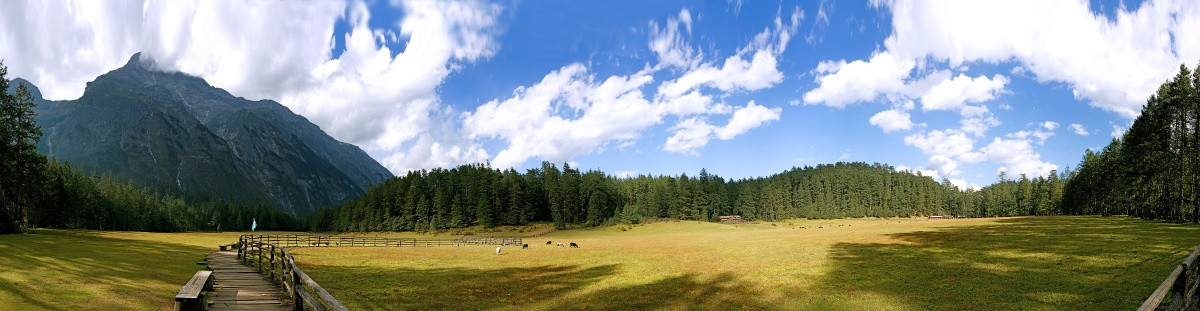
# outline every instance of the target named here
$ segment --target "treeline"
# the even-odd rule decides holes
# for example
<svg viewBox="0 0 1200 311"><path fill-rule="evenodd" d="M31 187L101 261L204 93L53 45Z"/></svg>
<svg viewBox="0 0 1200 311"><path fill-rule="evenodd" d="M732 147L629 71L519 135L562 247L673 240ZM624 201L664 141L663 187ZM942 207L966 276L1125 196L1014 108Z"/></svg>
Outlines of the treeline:
<svg viewBox="0 0 1200 311"><path fill-rule="evenodd" d="M309 218L310 229L316 231L421 231L474 226L518 225L536 221L554 222L555 227L592 226L617 222L635 223L656 218L695 220L713 220L723 215L740 215L747 219L772 220L791 218L897 217L936 215L959 215L972 217L1062 214L1060 200L1065 182L1058 173L1032 179L1006 180L978 191L959 189L947 181L939 183L927 177L879 164L841 163L792 169L769 177L731 181L702 170L698 176L641 176L630 178L616 178L599 171L581 172L565 164L561 169L549 162L520 174L514 169L500 170L481 164L413 172L386 181L372 188L363 196L335 208L320 210Z"/></svg>
<svg viewBox="0 0 1200 311"><path fill-rule="evenodd" d="M1197 201L1200 188L1200 107L1200 71L1191 73L1186 66L1181 66L1180 71L1174 78L1161 85L1157 92L1149 98L1140 115L1121 139L1115 139L1099 153L1087 150L1076 174L1066 186L1063 202L1067 214L1099 214L1103 215L1126 214L1145 218L1175 221L1200 221L1200 206Z"/></svg>
<svg viewBox="0 0 1200 311"><path fill-rule="evenodd" d="M37 195L28 212L28 225L34 227L168 232L183 231L249 231L254 220L260 230L293 230L300 229L295 218L267 205L243 205L224 200L186 199L175 196L157 193L147 188L119 182L107 176L88 176L66 164L51 160L45 162Z"/></svg>
<svg viewBox="0 0 1200 311"><path fill-rule="evenodd" d="M31 227L150 231L249 230L253 220L257 218L258 228L282 230L300 228L295 218L268 206L235 204L227 201L197 198L185 200L175 196L158 193L104 176L89 176L74 169L67 164L47 159L35 150L41 132L35 123L34 104L31 94L24 85L10 87L11 81L6 78L7 68L0 64L0 100L0 233L24 232Z"/></svg>

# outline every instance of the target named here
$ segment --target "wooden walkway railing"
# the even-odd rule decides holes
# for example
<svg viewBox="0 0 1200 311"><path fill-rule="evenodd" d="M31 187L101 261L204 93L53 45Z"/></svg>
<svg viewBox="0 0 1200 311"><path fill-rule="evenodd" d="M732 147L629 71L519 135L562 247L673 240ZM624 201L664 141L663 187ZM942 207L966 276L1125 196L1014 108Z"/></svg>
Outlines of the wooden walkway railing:
<svg viewBox="0 0 1200 311"><path fill-rule="evenodd" d="M1140 307L1138 311L1165 310L1200 310L1200 278L1200 270L1197 266L1197 258L1200 254L1200 247L1196 248L1183 262L1173 270L1167 278L1150 296ZM1170 296L1169 303L1163 307L1163 301Z"/></svg>
<svg viewBox="0 0 1200 311"><path fill-rule="evenodd" d="M505 237L463 238L451 240L427 240L408 238L352 237L343 237L308 235L242 235L235 246L238 250L238 258L243 264L256 268L259 272L269 276L271 280L281 284L298 309L313 310L348 310L341 303L300 269L294 262L294 257L285 249L291 247L425 247L448 246L489 245L522 245L522 239Z"/></svg>

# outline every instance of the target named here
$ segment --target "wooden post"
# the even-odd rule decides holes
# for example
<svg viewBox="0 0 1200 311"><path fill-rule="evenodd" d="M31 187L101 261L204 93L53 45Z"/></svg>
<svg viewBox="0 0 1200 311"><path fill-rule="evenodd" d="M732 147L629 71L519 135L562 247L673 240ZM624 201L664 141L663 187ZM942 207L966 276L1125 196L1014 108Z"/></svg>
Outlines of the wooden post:
<svg viewBox="0 0 1200 311"><path fill-rule="evenodd" d="M275 280L275 245L272 244L270 247L270 276L272 280Z"/></svg>

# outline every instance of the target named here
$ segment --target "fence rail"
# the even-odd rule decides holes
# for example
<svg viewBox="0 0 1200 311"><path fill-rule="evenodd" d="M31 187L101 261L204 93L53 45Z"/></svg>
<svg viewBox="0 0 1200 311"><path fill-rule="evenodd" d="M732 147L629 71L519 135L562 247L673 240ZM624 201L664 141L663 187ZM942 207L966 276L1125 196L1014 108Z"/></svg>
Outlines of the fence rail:
<svg viewBox="0 0 1200 311"><path fill-rule="evenodd" d="M1171 272L1167 278L1150 296L1140 307L1138 311L1165 310L1173 311L1180 310L1200 310L1200 277L1200 270L1197 266L1197 258L1200 254L1200 245L1186 259ZM1169 297L1168 304L1163 305L1164 300Z"/></svg>
<svg viewBox="0 0 1200 311"><path fill-rule="evenodd" d="M271 280L281 284L298 309L311 310L348 310L341 303L299 268L294 261L294 257L285 249L292 247L424 247L486 245L522 245L522 239L506 237L464 238L449 240L430 240L406 238L356 237L343 237L308 235L242 235L235 246L238 250L238 258L243 264L256 268L261 273L269 276Z"/></svg>

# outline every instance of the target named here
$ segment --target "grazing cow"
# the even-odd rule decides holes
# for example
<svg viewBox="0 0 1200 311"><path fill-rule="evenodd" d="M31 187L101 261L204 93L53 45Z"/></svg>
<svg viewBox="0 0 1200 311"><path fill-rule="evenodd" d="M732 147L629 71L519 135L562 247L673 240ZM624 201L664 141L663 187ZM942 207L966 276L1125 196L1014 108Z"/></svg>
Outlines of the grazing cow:
<svg viewBox="0 0 1200 311"><path fill-rule="evenodd" d="M501 254L501 247L497 247L496 249L496 253L497 255Z"/></svg>
<svg viewBox="0 0 1200 311"><path fill-rule="evenodd" d="M561 243L560 243L555 244L559 247L563 247L564 245Z"/></svg>
<svg viewBox="0 0 1200 311"><path fill-rule="evenodd" d="M546 245L551 245L552 243L552 241L548 241L547 240Z"/></svg>
<svg viewBox="0 0 1200 311"><path fill-rule="evenodd" d="M523 244L522 248L525 249L526 249L530 246L527 244Z"/></svg>
<svg viewBox="0 0 1200 311"><path fill-rule="evenodd" d="M570 242L570 247L575 248L579 248L579 247L576 243L572 242Z"/></svg>

